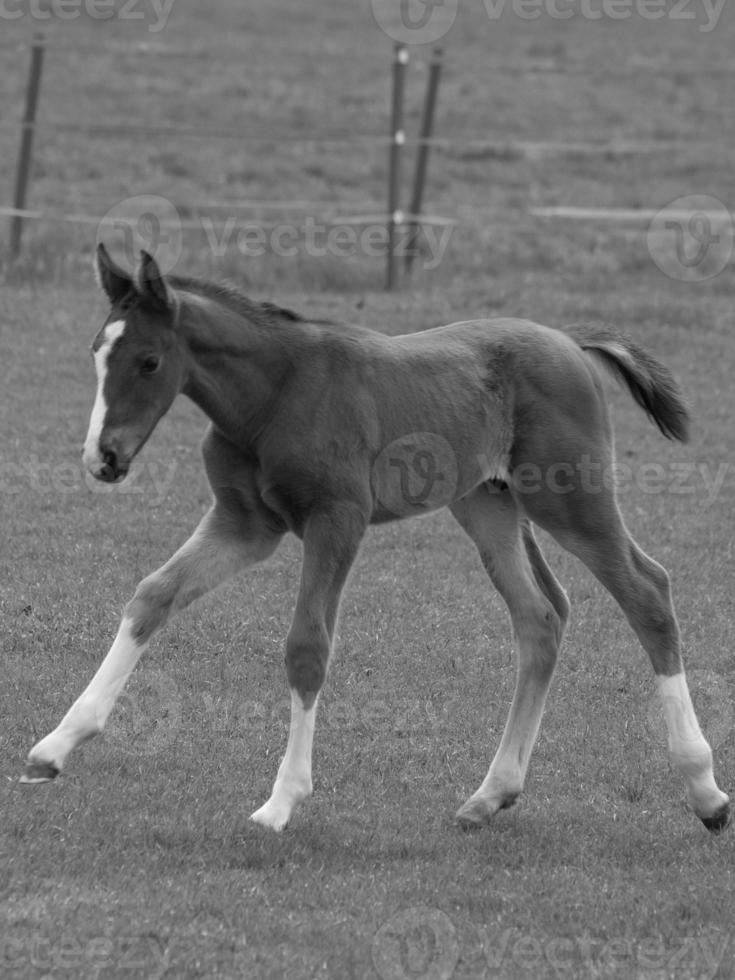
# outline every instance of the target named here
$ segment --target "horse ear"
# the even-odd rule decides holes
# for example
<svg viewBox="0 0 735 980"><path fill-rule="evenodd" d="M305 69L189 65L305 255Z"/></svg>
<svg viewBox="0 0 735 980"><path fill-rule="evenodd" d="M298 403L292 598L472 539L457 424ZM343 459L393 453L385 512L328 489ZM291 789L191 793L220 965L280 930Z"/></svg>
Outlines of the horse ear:
<svg viewBox="0 0 735 980"><path fill-rule="evenodd" d="M173 295L154 258L147 251L141 250L139 264L135 274L135 288L142 299L147 301L160 310L173 308L175 304Z"/></svg>
<svg viewBox="0 0 735 980"><path fill-rule="evenodd" d="M100 242L97 247L95 262L95 274L99 284L113 305L121 300L130 293L133 288L132 277L114 262L110 256L104 244Z"/></svg>

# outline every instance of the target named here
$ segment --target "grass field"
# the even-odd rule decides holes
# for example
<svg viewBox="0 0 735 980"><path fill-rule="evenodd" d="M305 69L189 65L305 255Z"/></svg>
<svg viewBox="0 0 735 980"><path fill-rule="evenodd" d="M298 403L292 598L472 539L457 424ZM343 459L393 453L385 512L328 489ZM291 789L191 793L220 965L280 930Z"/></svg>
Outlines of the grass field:
<svg viewBox="0 0 735 980"><path fill-rule="evenodd" d="M512 692L514 661L507 616L467 542L447 514L376 529L369 534L345 597L337 655L322 703L315 748L315 793L282 836L265 833L246 818L267 797L286 738L288 697L281 655L298 582L300 546L292 537L269 563L186 612L155 641L102 737L78 750L57 783L32 789L16 782L29 746L55 724L99 664L135 584L186 538L209 502L197 446L206 422L189 403L178 402L151 439L130 482L108 492L85 479L79 457L95 387L88 346L107 310L89 271L95 226L28 223L23 259L14 267L0 245L0 448L2 683L0 687L0 978L358 978L387 980L587 978L722 980L735 976L735 834L711 837L686 807L681 781L670 768L649 665L616 607L580 565L547 541L544 550L572 599L572 620L522 800L479 834L463 834L453 824L454 810L478 786L498 742ZM649 251L645 226L543 221L528 215L532 205L662 207L687 194L710 194L730 207L735 197L731 118L733 11L724 10L716 31L702 32L703 5L689 4L700 20L522 19L510 10L493 22L480 1L464 5L448 38L436 133L456 142L433 153L426 207L459 222L436 270L419 267L398 293L383 293L383 261L365 254L243 257L235 246L215 257L203 232L185 231L178 272L231 276L259 297L398 333L470 316L523 315L554 325L584 321L615 324L668 363L684 387L695 419L689 446L667 444L623 392L611 391L620 460L630 468L620 501L632 533L671 573L695 701L725 790L734 788L732 625L733 495L733 260L717 276L690 284L662 274ZM186 219L205 212L202 201L247 199L323 201L343 213L384 207L386 146L337 137L386 134L392 42L376 27L369 4L196 3L176 0L166 27L152 35L147 21L52 21L39 117L51 124L78 121L232 129L236 138L86 136L53 128L39 130L29 206L102 215L132 194L163 194ZM2 23L0 66L7 91L0 122L0 204L10 203L31 21ZM574 154L525 151L513 141L601 141L677 141L663 152ZM417 49L408 77L409 129L417 125L428 51ZM332 135L331 144L284 139L292 132ZM288 214L298 239L309 212ZM273 207L254 216L279 221Z"/></svg>

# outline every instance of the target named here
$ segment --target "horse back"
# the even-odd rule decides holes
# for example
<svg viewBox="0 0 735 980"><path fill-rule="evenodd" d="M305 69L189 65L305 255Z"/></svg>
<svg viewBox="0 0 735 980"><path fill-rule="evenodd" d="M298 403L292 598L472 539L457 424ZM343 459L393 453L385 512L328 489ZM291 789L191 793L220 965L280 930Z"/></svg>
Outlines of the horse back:
<svg viewBox="0 0 735 980"><path fill-rule="evenodd" d="M362 330L339 332L332 327L304 346L260 452L269 487L277 488L279 499L288 499L290 513L304 513L324 498L355 496L376 522L424 513L449 504L485 481L505 481L513 467L544 445L544 454L569 455L576 430L592 424L607 432L602 391L596 370L578 346L563 333L522 320L494 319L456 323L409 335L390 337Z"/></svg>

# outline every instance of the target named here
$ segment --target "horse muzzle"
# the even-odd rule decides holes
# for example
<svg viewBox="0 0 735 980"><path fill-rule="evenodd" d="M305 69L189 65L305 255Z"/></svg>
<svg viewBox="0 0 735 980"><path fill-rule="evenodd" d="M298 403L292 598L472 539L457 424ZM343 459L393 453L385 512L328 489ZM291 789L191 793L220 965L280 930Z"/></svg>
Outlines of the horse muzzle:
<svg viewBox="0 0 735 980"><path fill-rule="evenodd" d="M129 461L122 458L115 449L100 447L91 452L84 451L83 457L85 465L94 478L104 483L119 483L127 476L129 469Z"/></svg>
<svg viewBox="0 0 735 980"><path fill-rule="evenodd" d="M117 455L114 451L107 451L103 453L102 464L98 471L94 473L95 477L102 482L113 483L121 482L127 475L129 467L127 463L121 463Z"/></svg>

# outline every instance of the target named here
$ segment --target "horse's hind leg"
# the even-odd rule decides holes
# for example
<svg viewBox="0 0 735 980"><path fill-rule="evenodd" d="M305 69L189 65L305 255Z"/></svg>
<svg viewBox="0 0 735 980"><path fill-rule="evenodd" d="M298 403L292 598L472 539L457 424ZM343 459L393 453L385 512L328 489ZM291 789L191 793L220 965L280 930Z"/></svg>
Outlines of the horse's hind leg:
<svg viewBox="0 0 735 980"><path fill-rule="evenodd" d="M498 810L512 805L522 790L531 753L538 731L569 609L565 594L540 553L529 524L522 518L509 492L483 486L451 507L452 513L476 545L485 568L509 608L518 654L518 667L515 693L499 748L480 787L458 811L457 818L465 826L479 825L490 819Z"/></svg>
<svg viewBox="0 0 735 980"><path fill-rule="evenodd" d="M713 775L712 752L700 729L692 704L681 658L679 629L672 602L668 575L664 568L642 551L625 527L612 490L602 485L591 493L571 484L568 493L556 494L545 488L523 501L527 511L534 520L549 531L562 545L582 560L618 602L651 660L664 710L672 762L684 777L692 807L708 829L715 832L725 828L729 818L729 799L717 786Z"/></svg>
<svg viewBox="0 0 735 980"><path fill-rule="evenodd" d="M130 674L144 652L153 633L162 627L172 612L180 610L245 567L265 558L275 549L281 535L270 530L255 512L245 517L216 503L204 517L193 534L168 562L140 583L132 600L127 604L114 642L88 686L67 712L57 728L35 745L29 755L22 781L28 783L44 782L55 777L62 768L69 753L80 743L101 732L110 713Z"/></svg>

